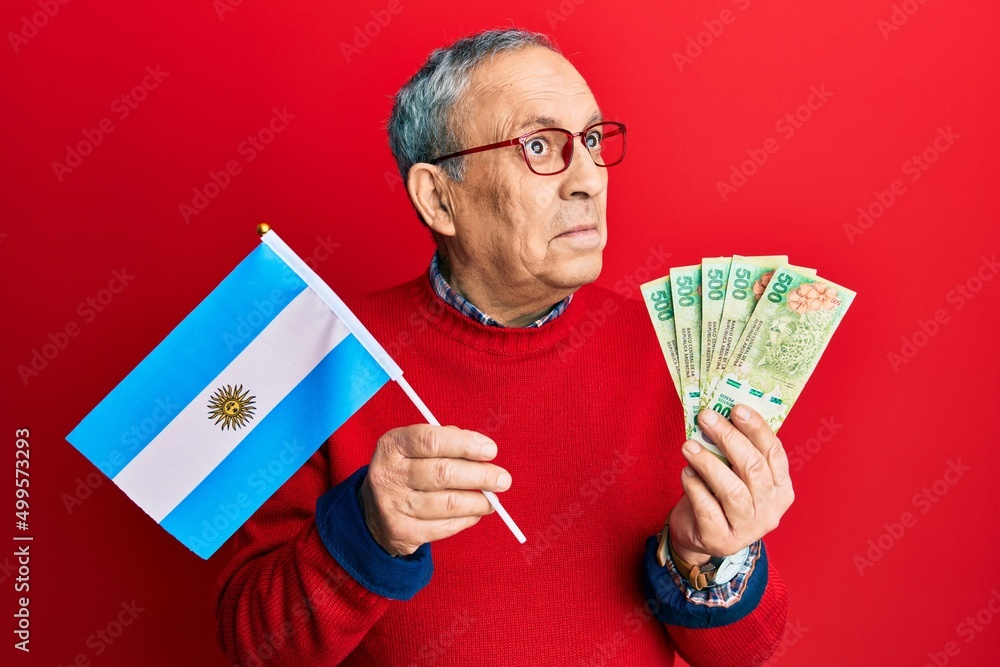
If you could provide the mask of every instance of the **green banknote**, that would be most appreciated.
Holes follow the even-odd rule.
[[[731,355],[743,332],[744,328],[775,270],[778,266],[787,262],[787,256],[746,256],[734,255],[731,260],[718,330],[717,341],[713,349],[711,359],[704,365],[706,372],[702,379],[702,388],[703,408],[711,397],[716,384],[722,376]]]
[[[708,397],[706,382],[710,376],[709,368],[716,346],[726,293],[726,290],[732,257],[719,257],[717,258],[703,258],[701,266],[701,319],[700,380],[701,408],[704,408]]]
[[[681,389],[679,375],[678,347],[677,343],[669,276],[640,285],[640,289],[663,355],[672,380],[679,397],[681,397]]]
[[[775,271],[752,314],[707,404],[726,418],[736,403],[747,404],[759,412],[774,431],[778,430],[797,399],[836,329],[855,297],[855,292],[814,275],[810,270],[784,264]],[[721,457],[721,451],[696,428],[691,436]]]
[[[670,283],[677,343],[678,347],[678,368],[682,402],[684,406],[687,436],[690,437],[696,427],[696,417],[700,407],[700,368],[701,308],[701,264],[670,269]]]

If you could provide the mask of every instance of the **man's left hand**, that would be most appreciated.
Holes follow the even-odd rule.
[[[714,556],[725,556],[735,554],[777,527],[780,519],[794,500],[787,455],[779,439],[760,415],[748,406],[738,405],[732,410],[732,423],[710,409],[703,410],[697,415],[701,429],[720,449],[732,465],[732,470],[695,440],[687,440],[681,450],[690,465],[681,474],[684,495],[671,512],[669,522],[671,544],[680,558],[692,565],[704,565]]]

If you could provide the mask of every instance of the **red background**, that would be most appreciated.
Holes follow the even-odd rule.
[[[3,452],[13,468],[15,427],[31,431],[31,659],[12,649],[13,573],[0,569],[0,660],[18,664],[69,664],[82,652],[97,665],[223,665],[215,643],[211,587],[226,555],[203,562],[158,528],[107,481],[69,513],[62,498],[95,470],[63,437],[258,243],[252,227],[266,219],[347,298],[400,282],[425,269],[432,248],[400,188],[383,132],[391,96],[434,48],[480,28],[515,25],[550,33],[589,82],[607,117],[629,123],[629,156],[611,175],[608,249],[601,284],[637,295],[628,282],[645,280],[658,247],[672,255],[659,272],[712,255],[783,253],[860,294],[781,435],[792,452],[797,500],[767,545],[791,592],[790,633],[777,661],[785,665],[923,665],[937,652],[938,664],[991,665],[1000,643],[1000,618],[968,634],[958,624],[984,607],[1000,581],[992,556],[997,548],[995,350],[1000,280],[988,280],[959,310],[957,292],[997,250],[998,56],[995,2],[908,2],[898,30],[882,33],[894,10],[891,0],[806,4],[789,0],[685,3],[556,1],[476,4],[404,0],[389,14],[383,1],[267,3],[248,0],[221,14],[210,0],[188,3],[69,2],[47,19],[35,0],[10,0],[0,8],[4,143],[0,171],[0,263],[3,267]],[[188,225],[178,209],[232,159],[242,170]],[[60,182],[51,164],[108,117],[115,128]],[[779,148],[724,202],[716,184],[773,136]],[[16,370],[70,322],[80,331],[27,385]],[[132,600],[145,610],[100,656],[86,640]],[[267,124],[276,106],[295,117],[251,163],[237,147]],[[862,576],[855,561],[907,510],[916,520]],[[898,178],[906,189],[868,229],[852,238],[845,228]],[[903,164],[932,145],[940,127],[960,136],[914,183]],[[143,81],[147,65],[169,73],[123,120],[111,103]],[[832,93],[789,138],[775,123],[807,102],[813,85]],[[97,314],[78,309],[121,269],[135,278]],[[895,369],[889,359],[941,308],[947,320]],[[13,482],[1,498],[0,542],[14,535]],[[392,19],[348,58],[342,49],[374,18]],[[807,458],[793,449],[820,435],[824,418],[842,426]],[[703,46],[679,69],[674,56],[700,35]],[[940,480],[959,458],[970,469],[952,486]],[[912,497],[937,481],[940,500],[926,506]]]

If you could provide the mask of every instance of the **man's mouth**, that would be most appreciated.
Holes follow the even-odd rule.
[[[557,236],[557,238],[573,238],[586,236],[590,234],[597,234],[597,225],[589,224],[591,225],[578,225],[573,227]]]

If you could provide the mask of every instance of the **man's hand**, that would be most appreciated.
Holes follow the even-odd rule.
[[[732,412],[732,423],[710,409],[702,410],[697,417],[702,430],[722,451],[732,465],[732,469],[694,440],[685,441],[682,451],[690,465],[681,474],[684,495],[671,512],[669,522],[671,543],[680,558],[692,565],[704,565],[714,556],[733,555],[774,529],[794,499],[787,456],[779,439],[759,414],[747,406],[737,405]]]
[[[497,456],[497,445],[483,434],[456,428],[422,424],[391,430],[380,438],[361,489],[361,497],[367,526],[375,541],[392,555],[411,555],[421,544],[451,536],[477,523],[482,516],[494,510],[480,490],[505,491],[511,486],[511,476],[500,467],[486,462]]]

